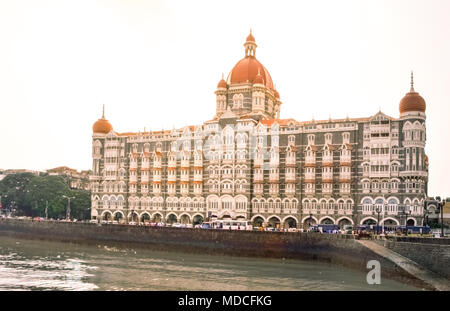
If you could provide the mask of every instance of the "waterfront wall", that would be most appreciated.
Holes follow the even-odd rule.
[[[450,280],[450,239],[446,238],[430,238],[408,237],[393,237],[385,240],[377,240],[377,243],[415,262],[429,270],[444,276]]]
[[[202,253],[210,255],[218,254],[223,255],[257,257],[287,258],[307,260],[318,260],[344,266],[362,271],[368,272],[367,265],[368,260],[378,260],[381,265],[381,276],[428,289],[432,288],[400,268],[395,264],[358,243],[352,235],[335,235],[315,233],[303,233],[213,230],[172,228],[145,227],[121,225],[106,225],[54,222],[35,222],[23,220],[0,220],[0,235],[6,235],[27,238],[51,240],[99,245],[117,245],[129,247],[143,247],[158,250],[169,251]]]

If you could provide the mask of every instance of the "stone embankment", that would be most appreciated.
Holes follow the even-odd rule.
[[[32,239],[38,239],[90,244],[96,245],[101,244],[131,247],[143,247],[157,250],[238,256],[259,257],[288,258],[306,260],[317,260],[368,272],[367,263],[371,260],[378,260],[381,265],[381,277],[393,279],[426,289],[437,289],[435,286],[412,274],[387,257],[360,243],[351,235],[306,233],[243,231],[167,228],[120,225],[105,225],[58,222],[36,222],[24,220],[0,220],[0,235],[6,235]],[[428,256],[427,252],[416,256]]]

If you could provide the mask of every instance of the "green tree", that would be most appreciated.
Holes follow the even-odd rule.
[[[48,206],[48,217],[53,218],[65,218],[67,209],[68,201],[64,196],[75,198],[71,200],[71,218],[86,219],[90,218],[90,212],[91,200],[89,191],[70,189],[66,179],[60,176],[54,176],[44,175],[38,176],[28,173],[10,175],[6,176],[0,183],[0,195],[2,195],[2,206],[7,207],[12,206],[16,208],[16,215],[32,216],[34,217],[39,216],[44,217],[46,205]]]

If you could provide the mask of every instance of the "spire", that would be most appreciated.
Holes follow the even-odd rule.
[[[104,114],[105,109],[105,105],[103,103],[102,117],[102,119],[105,119],[105,112]]]
[[[415,92],[414,87],[413,72],[412,70],[411,73],[411,85],[410,92]]]

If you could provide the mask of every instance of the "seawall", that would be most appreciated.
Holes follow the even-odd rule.
[[[450,281],[450,239],[446,238],[431,238],[409,237],[389,237],[383,240],[376,240],[377,243],[415,262],[421,266],[429,270],[445,277]]]
[[[16,236],[21,238],[50,240],[98,245],[98,244],[148,248],[157,250],[201,253],[213,255],[225,255],[251,257],[263,257],[286,258],[306,260],[317,260],[367,272],[367,261],[372,260],[378,260],[381,265],[381,277],[392,279],[426,289],[434,289],[433,287],[400,268],[396,264],[359,243],[350,235],[334,235],[314,233],[239,231],[146,227],[121,225],[104,225],[58,222],[34,222],[27,220],[8,220],[0,220],[0,235]]]

